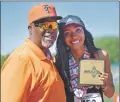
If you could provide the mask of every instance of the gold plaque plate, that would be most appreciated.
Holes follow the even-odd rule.
[[[103,73],[104,71],[105,63],[104,65],[104,60],[94,60],[90,59],[92,60],[81,60],[79,64],[79,84],[82,85],[104,85],[103,80],[102,82],[99,78],[100,73]]]

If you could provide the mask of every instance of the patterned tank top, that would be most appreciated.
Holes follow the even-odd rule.
[[[101,95],[100,90],[100,86],[90,86],[86,87],[82,86],[78,88],[78,65],[74,58],[75,57],[73,57],[71,52],[69,52],[69,65],[70,79],[70,84],[72,85],[69,86],[72,93],[73,92],[76,98],[81,100],[82,97],[88,93],[100,93]],[[85,46],[85,51],[83,55],[80,59],[90,59],[90,54],[87,48]],[[100,96],[101,98],[102,100],[102,96]]]

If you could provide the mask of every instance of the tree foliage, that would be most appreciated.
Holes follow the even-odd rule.
[[[3,64],[9,55],[8,54],[6,55],[1,55],[1,68]]]
[[[119,61],[119,45],[120,47],[119,42],[119,38],[117,37],[102,37],[100,38],[95,38],[95,43],[96,47],[103,49],[106,51],[107,51],[108,55],[109,53],[111,63],[118,63]]]

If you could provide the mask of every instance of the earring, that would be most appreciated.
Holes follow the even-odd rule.
[[[69,47],[67,47],[67,50],[69,50]]]

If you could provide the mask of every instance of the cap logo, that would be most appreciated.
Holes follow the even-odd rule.
[[[67,21],[68,22],[73,21],[70,17]]]
[[[42,6],[47,13],[50,13],[49,9],[51,8],[47,5],[44,5]]]

